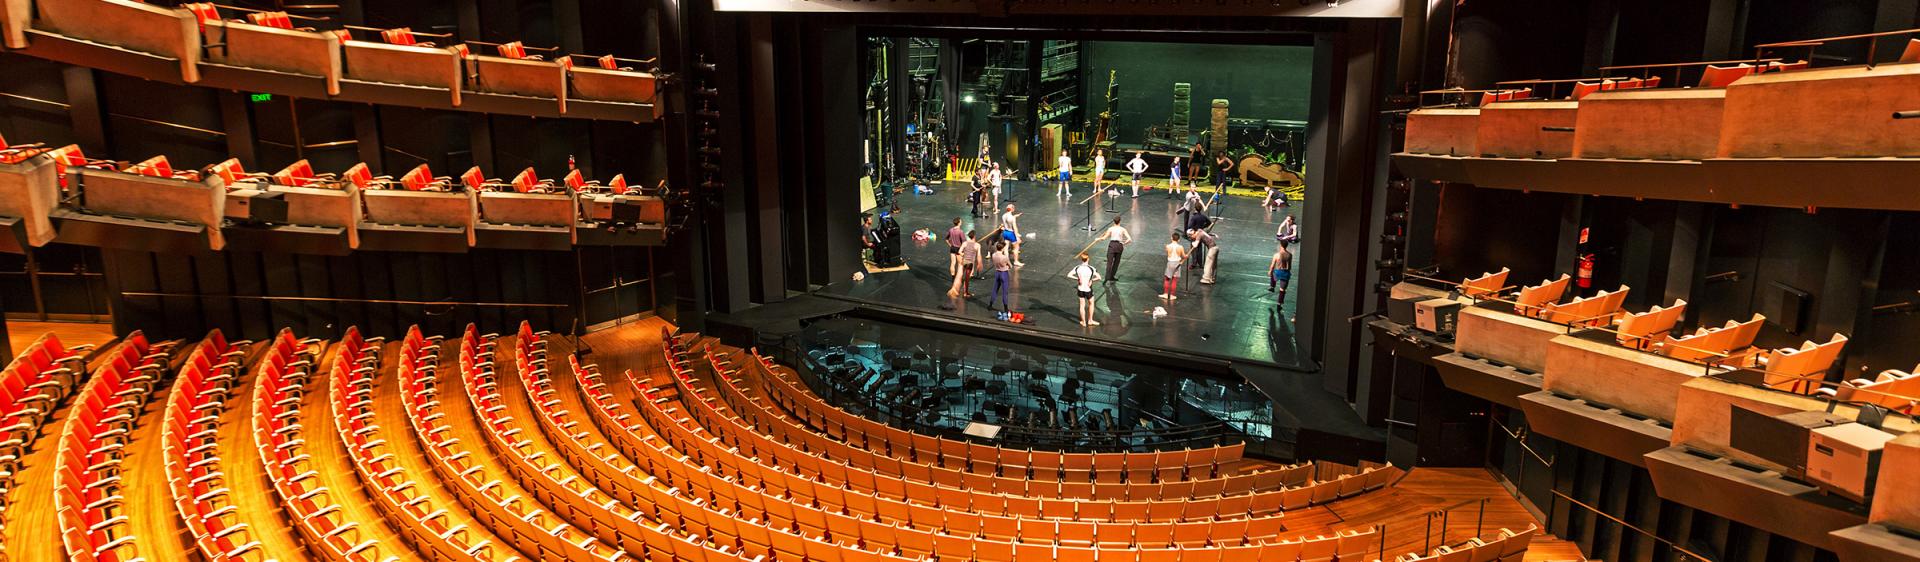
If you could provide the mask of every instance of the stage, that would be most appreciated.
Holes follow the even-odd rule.
[[[1136,200],[1123,191],[1117,198],[1101,196],[1090,217],[1097,231],[1119,215],[1135,239],[1122,258],[1116,283],[1095,286],[1096,327],[1079,327],[1074,282],[1068,275],[1077,254],[1099,232],[1087,232],[1088,210],[1082,202],[1092,191],[1090,183],[1074,182],[1071,203],[1055,195],[1055,184],[1007,180],[1021,220],[1024,266],[1012,273],[1012,307],[1034,320],[1033,328],[1303,370],[1313,369],[1296,345],[1294,319],[1303,277],[1311,274],[1304,244],[1293,244],[1293,281],[1285,302],[1275,307],[1275,294],[1267,291],[1268,264],[1276,246],[1274,233],[1285,214],[1300,215],[1306,202],[1294,201],[1291,208],[1267,212],[1256,197],[1228,196],[1207,211],[1220,219],[1212,231],[1219,239],[1215,285],[1201,285],[1198,271],[1182,279],[1176,301],[1158,299],[1165,262],[1165,245],[1179,217],[1180,198],[1169,199],[1163,189],[1144,190]],[[933,194],[904,193],[896,196],[906,270],[870,273],[863,281],[838,280],[821,289],[823,294],[895,306],[905,306],[990,321],[995,317],[986,304],[994,282],[990,271],[972,282],[973,299],[950,299],[945,295],[953,280],[947,270],[948,251],[944,236],[954,217],[983,236],[997,227],[998,219],[969,217],[966,182],[936,182]],[[1096,270],[1106,275],[1106,242],[1087,249]],[[917,242],[909,237],[920,228],[933,232],[933,239]],[[1164,305],[1168,315],[1155,319],[1150,311]]]

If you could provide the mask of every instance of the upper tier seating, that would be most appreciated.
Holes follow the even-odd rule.
[[[1727,321],[1724,326],[1716,328],[1701,327],[1692,334],[1671,339],[1654,347],[1661,353],[1684,361],[1703,362],[1743,356],[1758,334],[1765,317],[1756,313],[1751,319],[1745,322]]]
[[[1833,389],[1823,389],[1819,392],[1838,400],[1867,402],[1879,405],[1904,414],[1920,413],[1920,365],[1908,371],[1890,369],[1883,371],[1871,379],[1852,379]]]
[[[1683,300],[1678,300],[1673,304],[1665,308],[1657,305],[1645,313],[1625,313],[1621,315],[1617,339],[1621,345],[1638,349],[1647,350],[1667,340],[1671,332],[1683,317],[1687,303]]]
[[[1484,274],[1480,278],[1463,280],[1459,285],[1459,289],[1462,296],[1470,297],[1493,296],[1505,290],[1505,282],[1510,272],[1508,268],[1503,267],[1500,271]]]
[[[1521,291],[1515,300],[1515,311],[1521,314],[1532,317],[1541,317],[1544,313],[1547,306],[1558,302],[1571,282],[1571,278],[1567,275],[1563,274],[1556,279],[1543,281],[1538,285],[1523,287]]]
[[[1834,334],[1828,342],[1818,344],[1808,341],[1798,348],[1781,348],[1761,354],[1758,359],[1765,368],[1765,384],[1773,388],[1803,394],[1813,394],[1820,388],[1827,372],[1838,358],[1848,338],[1840,334]]]
[[[1603,291],[1590,297],[1577,297],[1568,303],[1559,303],[1547,302],[1543,308],[1543,318],[1551,322],[1577,326],[1605,326],[1611,324],[1614,317],[1620,313],[1621,307],[1630,289],[1623,285],[1613,292]]]

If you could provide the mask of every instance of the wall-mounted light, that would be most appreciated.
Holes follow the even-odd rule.
[[[962,100],[963,103],[972,103],[976,100],[972,94],[964,94]]]

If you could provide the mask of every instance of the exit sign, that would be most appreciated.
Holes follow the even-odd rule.
[[[257,103],[264,103],[272,100],[272,94],[268,93],[254,93],[250,95],[250,101]]]

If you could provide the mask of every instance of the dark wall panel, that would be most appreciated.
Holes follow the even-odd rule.
[[[1421,189],[1441,189],[1441,199],[1435,231],[1435,259],[1442,279],[1460,279],[1505,267],[1511,269],[1509,285],[1535,284],[1570,266],[1555,263],[1561,211],[1569,196],[1547,193],[1524,193],[1516,191],[1459,186],[1427,187]]]

